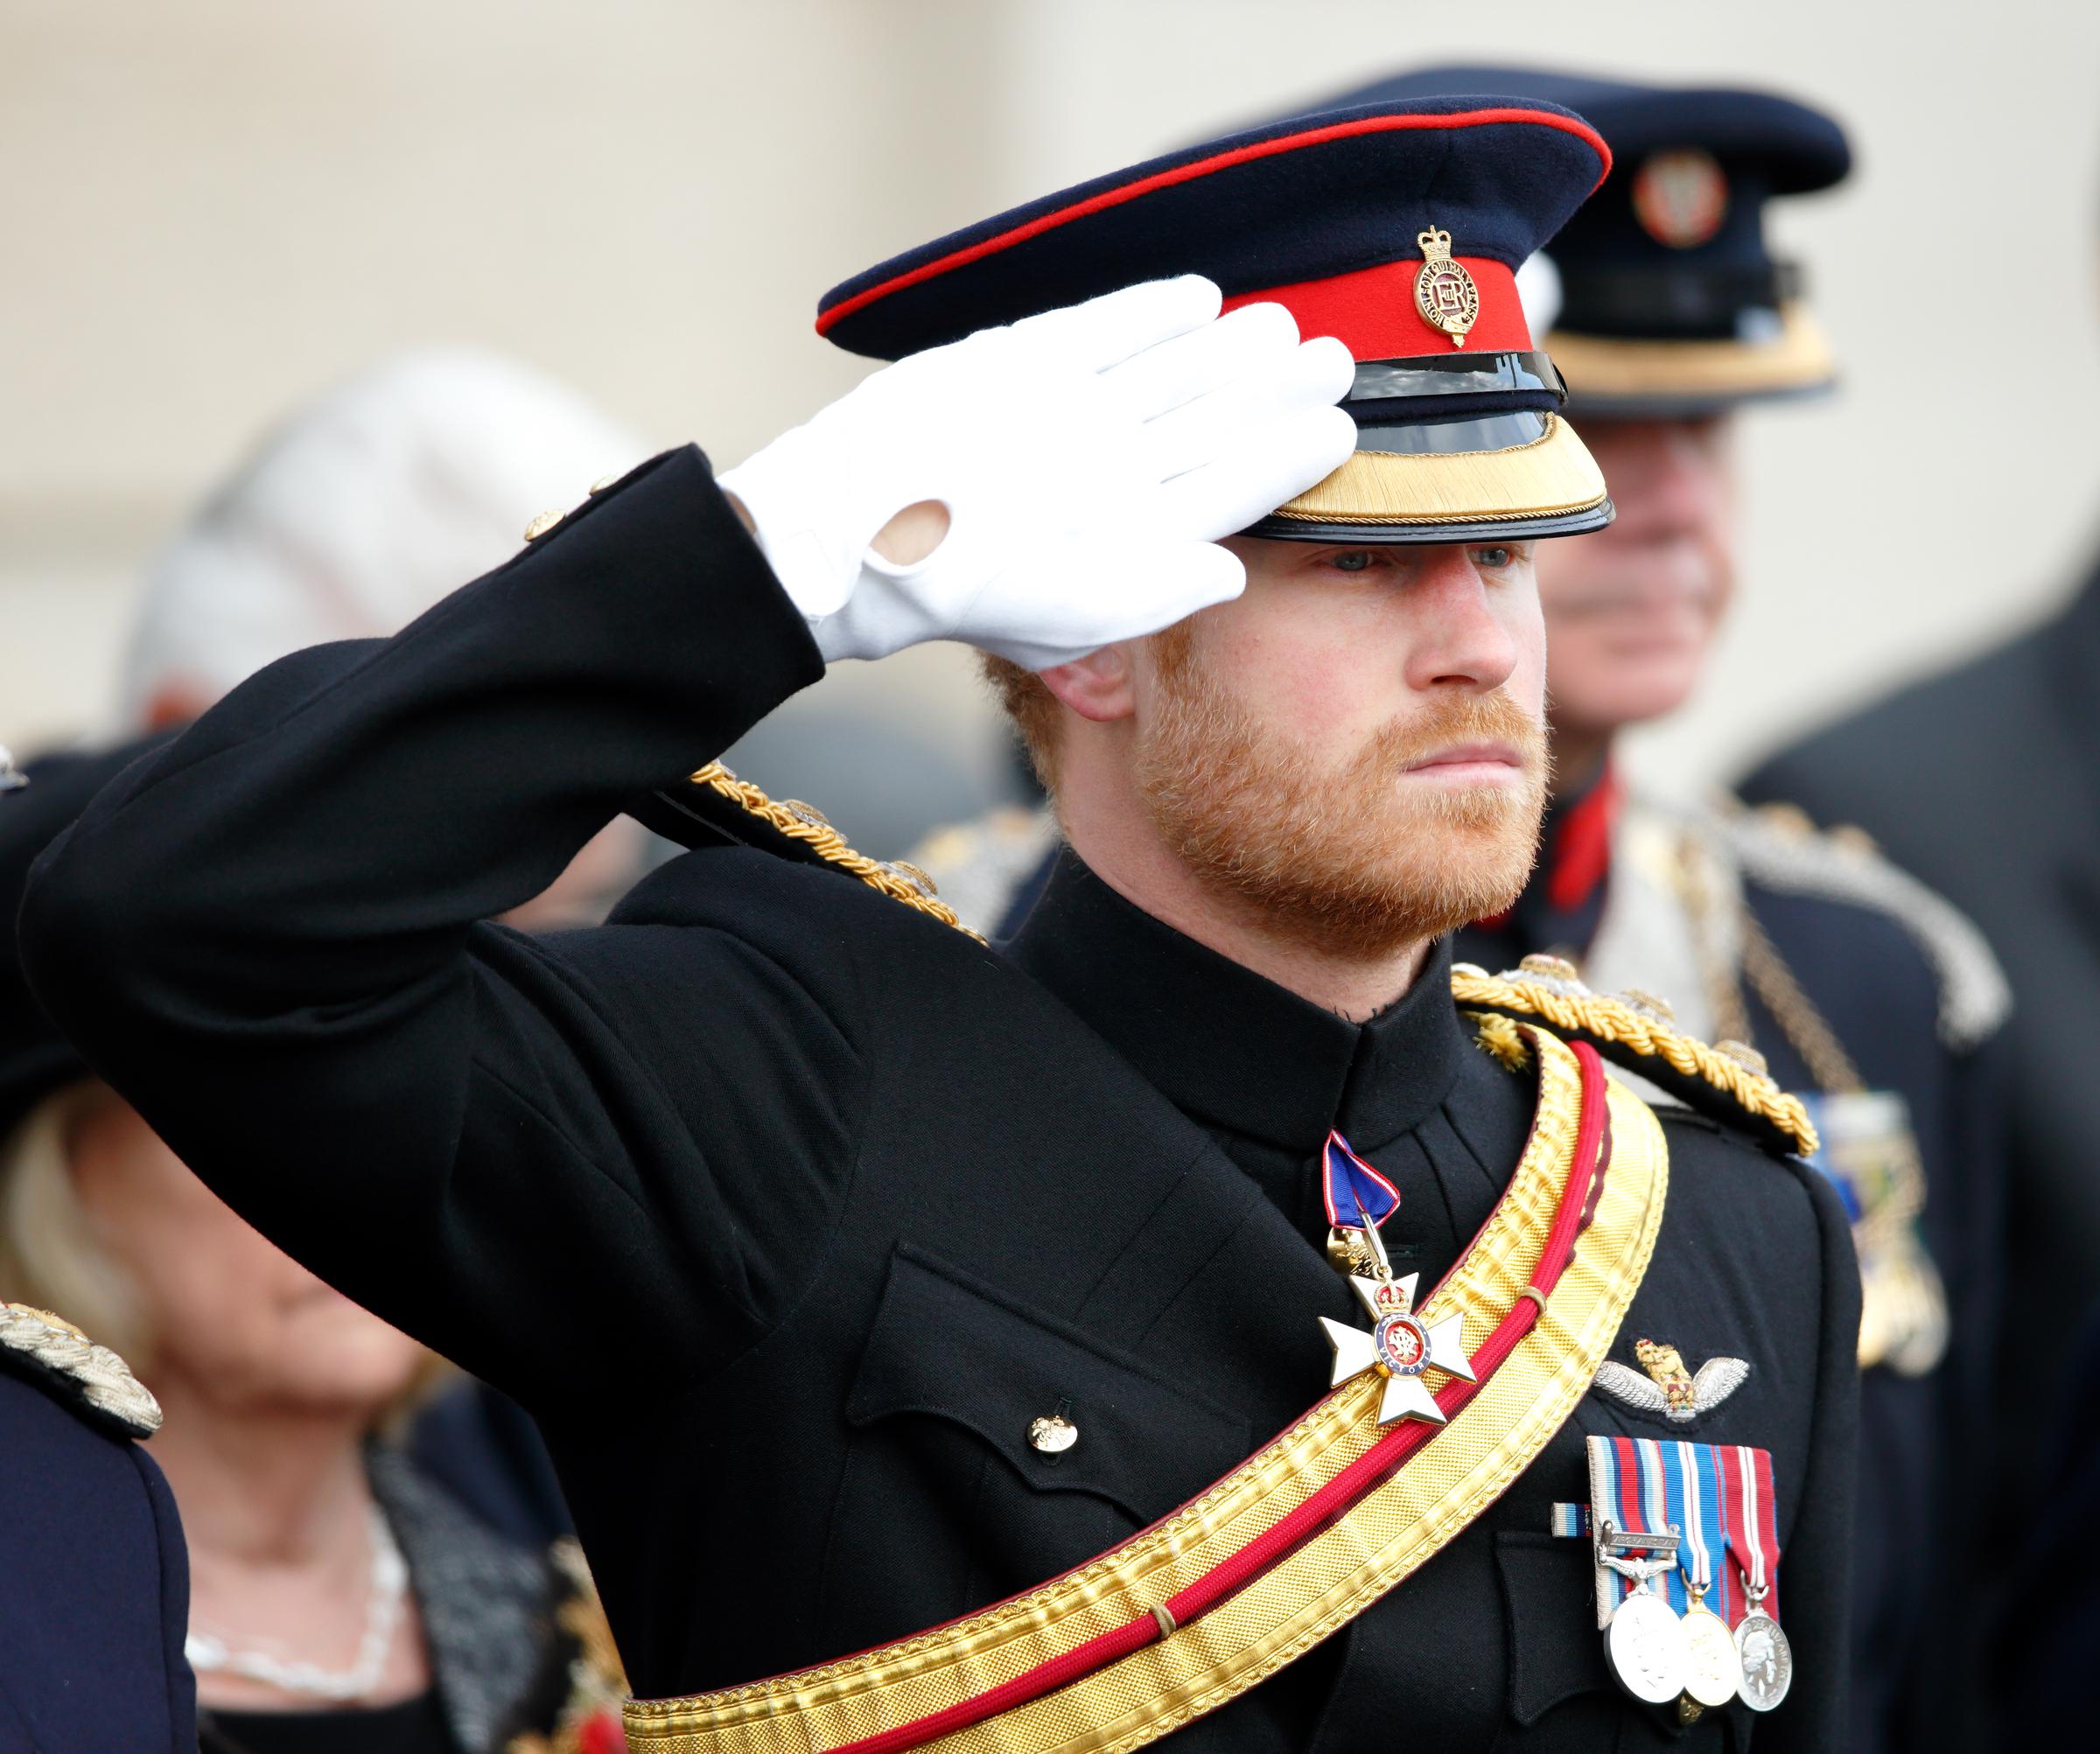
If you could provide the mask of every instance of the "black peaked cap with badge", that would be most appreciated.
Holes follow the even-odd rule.
[[[1367,1024],[1340,1017],[1177,933],[1068,857],[1016,943],[990,947],[870,883],[742,846],[709,846],[653,872],[602,928],[531,938],[486,922],[535,893],[609,817],[726,747],[822,670],[822,654],[696,451],[639,467],[392,640],[317,647],[271,667],[100,796],[32,881],[21,926],[31,982],[95,1063],[233,1206],[344,1292],[516,1396],[545,1432],[636,1691],[678,1695],[835,1661],[1057,1579],[1198,1496],[1326,1394],[1335,1355],[1319,1324],[1362,1314],[1326,1256],[1320,1165],[1334,1130],[1397,1192],[1394,1265],[1435,1283],[1504,1197],[1540,1108],[1537,1070],[1481,1052],[1439,943],[1409,994]],[[1681,1412],[1589,1394],[1436,1556],[1340,1632],[1173,1736],[1177,1751],[1355,1750],[1404,1731],[1435,1746],[1572,1751],[1740,1748],[1753,1727],[1740,1703],[1690,1726],[1617,1691],[1599,1640],[1590,1547],[1554,1534],[1556,1509],[1587,1494],[1586,1437],[1634,1434],[1768,1450],[1794,1691],[1755,1730],[1760,1754],[1834,1746],[1843,1717],[1858,1282],[1842,1209],[1812,1172],[1710,1115],[1669,1110],[1669,1196],[1612,1358],[1636,1370],[1642,1336],[1731,1378]],[[1358,359],[1413,373],[1428,359],[1531,354],[1509,276],[1604,169],[1589,129],[1548,106],[1375,106],[1361,118],[1390,158],[1294,157],[1355,136],[1289,129],[1246,143],[1292,164],[1297,197],[1209,210],[1250,264],[1238,294],[1362,274]],[[1012,226],[896,263],[827,302],[856,346],[900,351],[1093,290],[1067,277],[943,311],[929,286],[945,257],[1004,237]],[[1371,206],[1380,181],[1422,193],[1350,260],[1305,255],[1298,218],[1332,201],[1322,163]],[[1414,503],[1441,530],[1558,516],[1526,480],[1488,470],[1474,507]],[[1444,232],[1479,304],[1445,274],[1428,308],[1466,337],[1420,316],[1421,233]],[[1134,227],[1104,277],[1231,264],[1149,255]],[[1552,207],[1497,235],[1487,188]],[[925,311],[882,331],[890,297]],[[1081,240],[1093,209],[1043,229]]]
[[[1432,95],[1379,101],[1242,131],[1116,171],[1010,211],[889,259],[835,288],[821,301],[818,332],[852,352],[889,360],[1144,280],[1200,273],[1222,287],[1228,307],[1272,299],[1292,311],[1303,337],[1337,336],[1359,362],[1348,408],[1359,424],[1358,454],[1332,476],[1254,528],[1253,535],[1308,541],[1443,542],[1576,534],[1607,523],[1612,512],[1601,475],[1560,413],[1561,380],[1529,332],[1513,274],[1568,221],[1606,174],[1612,157],[1591,124],[1552,101]]]
[[[1753,401],[1816,394],[1835,381],[1836,362],[1808,304],[1806,275],[1798,262],[1774,253],[1767,229],[1773,202],[1831,188],[1849,175],[1852,157],[1844,131],[1830,115],[1788,97],[1744,87],[1651,85],[1544,70],[1455,65],[1396,74],[1326,101],[1318,113],[1458,92],[1509,91],[1580,111],[1610,145],[1614,168],[1604,185],[1564,226],[1546,251],[1559,276],[1560,313],[1545,345],[1565,375],[1578,418],[1701,416]]]

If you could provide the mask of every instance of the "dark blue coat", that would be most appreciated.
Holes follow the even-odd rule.
[[[0,1513],[0,1754],[114,1754],[167,1749],[190,1754],[197,1745],[193,1680],[183,1653],[190,1593],[186,1553],[177,1509],[163,1475],[138,1443],[89,1422],[43,1384],[0,1366],[0,1451],[5,1454],[5,1499]]]

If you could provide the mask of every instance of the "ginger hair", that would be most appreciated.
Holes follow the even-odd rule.
[[[1004,657],[981,653],[982,673],[1021,740],[1040,785],[1054,797],[1056,787],[1058,727],[1060,703],[1040,675]]]

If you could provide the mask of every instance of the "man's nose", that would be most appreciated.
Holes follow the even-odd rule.
[[[1494,588],[1466,548],[1450,544],[1428,549],[1406,600],[1416,618],[1417,636],[1410,646],[1405,677],[1410,687],[1420,690],[1453,683],[1484,691],[1500,687],[1516,669],[1520,653],[1512,632],[1495,611],[1491,594]]]

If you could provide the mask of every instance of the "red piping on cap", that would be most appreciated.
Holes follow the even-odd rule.
[[[1358,135],[1404,129],[1530,123],[1556,128],[1584,141],[1599,155],[1601,168],[1592,193],[1609,175],[1612,161],[1609,149],[1595,130],[1576,118],[1521,108],[1495,108],[1446,114],[1414,113],[1362,118],[1242,146],[1109,190],[914,268],[844,299],[816,318],[816,331],[822,336],[844,318],[888,295],[1003,250],[1073,220],[1241,163]]]

